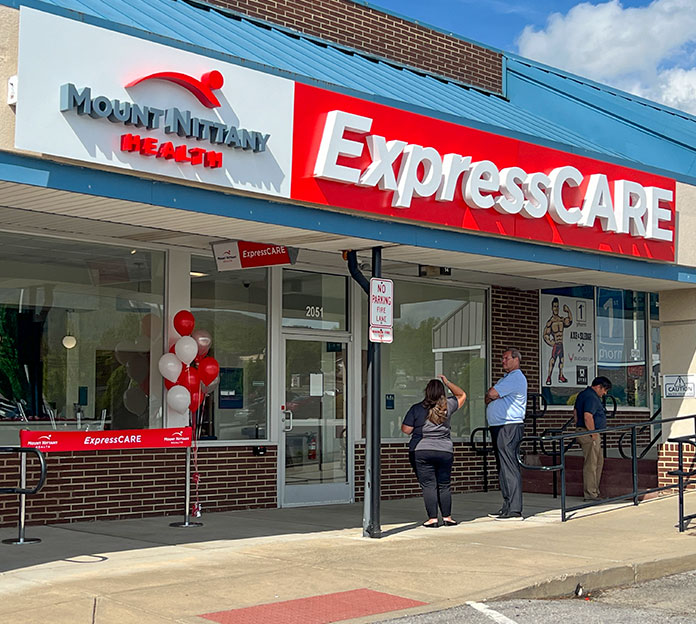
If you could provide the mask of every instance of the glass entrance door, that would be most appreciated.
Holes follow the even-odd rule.
[[[285,403],[281,418],[281,447],[284,451],[283,506],[349,502],[352,494],[349,481],[347,435],[346,377],[347,365],[347,343],[326,340],[286,336],[285,341]]]

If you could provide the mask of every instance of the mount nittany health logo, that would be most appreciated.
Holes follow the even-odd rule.
[[[189,110],[172,107],[166,109],[101,95],[93,95],[91,87],[87,86],[79,88],[72,82],[60,85],[60,111],[65,114],[75,113],[79,116],[87,116],[95,120],[101,120],[147,130],[157,130],[178,138],[192,139],[210,145],[213,149],[194,147],[183,144],[176,145],[170,141],[162,141],[152,136],[129,133],[120,136],[120,151],[134,153],[146,156],[215,169],[223,167],[223,153],[216,149],[223,148],[259,153],[266,151],[271,134],[255,130],[250,130],[220,121],[221,112],[216,119],[208,119],[195,115]],[[124,87],[137,93],[137,85],[152,81],[162,81],[177,85],[194,96],[200,104],[209,109],[222,108],[222,104],[214,92],[224,86],[224,78],[221,72],[213,70],[203,74],[200,79],[180,72],[165,71],[152,73],[130,81]]]

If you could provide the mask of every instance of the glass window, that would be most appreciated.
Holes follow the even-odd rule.
[[[267,269],[250,269],[238,271],[218,272],[213,259],[193,257],[191,261],[191,309],[196,321],[196,328],[203,329],[211,333],[212,343],[210,354],[220,363],[220,381],[218,387],[204,404],[201,419],[201,439],[238,440],[267,439],[267,294],[268,276]]]
[[[597,292],[597,375],[607,376],[613,383],[611,394],[616,397],[620,405],[647,407],[646,356],[646,295],[641,292],[605,289],[599,288]]]
[[[485,290],[396,279],[394,283],[394,339],[392,344],[383,344],[381,348],[382,360],[381,384],[383,402],[381,408],[382,438],[401,437],[400,426],[406,412],[411,405],[422,400],[424,389],[429,380],[442,373],[467,392],[467,402],[455,415],[452,421],[452,436],[467,437],[472,429],[485,424],[485,408],[483,399],[486,388],[486,295]],[[363,314],[364,337],[368,331],[367,303],[364,297]],[[366,362],[367,338],[363,337],[364,366]],[[366,383],[364,374],[363,393],[363,409],[366,404]]]
[[[347,278],[340,276],[306,272],[286,269],[283,273],[283,326],[319,329],[326,330],[346,330],[347,326],[346,318],[347,306]]]
[[[0,444],[17,444],[19,428],[115,429],[161,427],[161,382],[156,359],[162,352],[162,314],[164,279],[164,253],[107,246],[75,241],[0,233]]]

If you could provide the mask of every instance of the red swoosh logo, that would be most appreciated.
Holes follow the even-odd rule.
[[[202,75],[200,80],[185,74],[176,72],[158,72],[136,79],[125,85],[127,89],[142,82],[153,79],[171,82],[185,88],[193,94],[202,104],[208,108],[213,108],[222,106],[213,91],[221,88],[224,83],[224,79],[221,73],[217,70],[213,70]]]

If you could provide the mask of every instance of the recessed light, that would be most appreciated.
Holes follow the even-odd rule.
[[[190,271],[190,276],[193,277],[203,277],[208,275],[207,273],[192,271]]]

